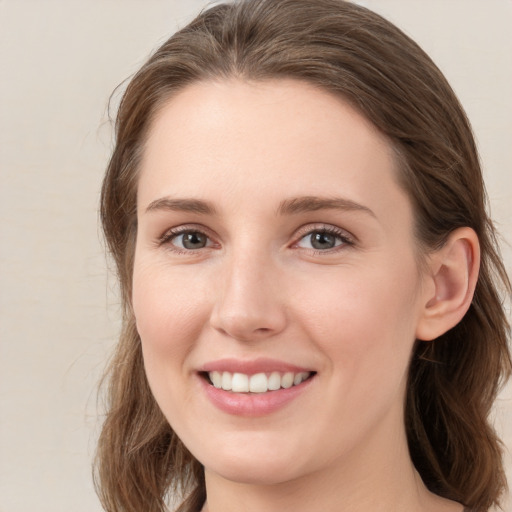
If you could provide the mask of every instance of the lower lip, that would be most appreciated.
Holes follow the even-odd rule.
[[[277,411],[283,408],[299,396],[309,387],[315,376],[309,378],[298,385],[285,389],[281,389],[264,393],[236,393],[219,389],[210,384],[206,379],[200,376],[201,385],[209,400],[218,408],[224,412],[234,415],[248,417],[264,416]]]

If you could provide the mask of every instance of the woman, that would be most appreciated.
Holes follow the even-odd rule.
[[[117,265],[125,308],[123,330],[110,371],[110,407],[98,447],[98,483],[106,511],[163,511],[168,498],[184,497],[179,511],[281,510],[484,511],[497,504],[506,486],[499,442],[487,418],[501,382],[510,374],[511,360],[507,345],[508,327],[499,292],[511,288],[497,250],[493,226],[485,211],[485,194],[475,146],[468,121],[447,82],[423,51],[398,29],[369,10],[338,0],[255,0],[213,7],[168,40],[146,63],[129,84],[118,112],[116,144],[102,190],[102,220],[107,240]]]

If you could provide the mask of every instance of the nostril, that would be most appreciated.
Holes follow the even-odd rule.
[[[286,308],[273,288],[264,282],[265,278],[260,276],[260,272],[252,272],[248,278],[248,269],[241,270],[234,268],[214,299],[210,320],[210,324],[217,332],[240,341],[255,341],[281,332],[287,325]]]
[[[257,341],[264,338],[272,336],[282,331],[284,325],[266,326],[258,326],[258,324],[271,324],[264,320],[258,321],[258,319],[239,316],[238,318],[234,317],[214,318],[210,323],[215,330],[224,336],[232,338],[238,341],[246,342]]]
[[[255,333],[256,332],[266,333],[271,331],[271,329],[266,327],[263,327],[255,329]]]

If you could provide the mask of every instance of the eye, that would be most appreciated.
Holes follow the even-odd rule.
[[[213,245],[213,243],[207,235],[201,231],[192,229],[175,229],[167,232],[163,235],[159,241],[159,245],[170,245],[172,249],[178,252],[185,252],[194,251],[209,247]]]
[[[194,250],[203,248],[207,246],[209,241],[207,236],[201,232],[195,231],[190,231],[179,234],[175,236],[171,239],[172,243],[180,248],[190,250]]]
[[[301,237],[297,243],[296,246],[307,249],[312,249],[316,251],[328,251],[344,245],[353,245],[353,243],[345,233],[334,229],[321,228],[321,229],[310,230],[307,234]]]

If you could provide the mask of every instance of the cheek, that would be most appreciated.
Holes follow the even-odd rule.
[[[134,269],[133,284],[133,306],[138,332],[140,336],[145,360],[145,364],[149,374],[153,368],[169,365],[176,366],[182,364],[187,354],[198,339],[208,317],[209,306],[206,301],[208,294],[197,285],[197,281],[165,271],[157,264],[150,265],[136,264]]]
[[[186,405],[191,399],[191,390],[186,386],[191,370],[187,357],[199,339],[207,316],[207,305],[200,299],[207,296],[198,289],[191,280],[178,277],[156,263],[144,265],[139,262],[134,267],[132,299],[137,328],[141,342],[145,370],[149,385],[155,399],[170,424],[174,425],[186,416]]]
[[[317,282],[313,292],[308,298],[297,293],[304,312],[303,317],[304,324],[311,337],[329,357],[331,366],[342,366],[347,380],[349,375],[356,381],[358,375],[369,382],[384,372],[402,377],[407,368],[413,344],[418,308],[417,290],[419,286],[415,264],[403,264],[400,269],[385,265],[361,269],[346,269]]]

